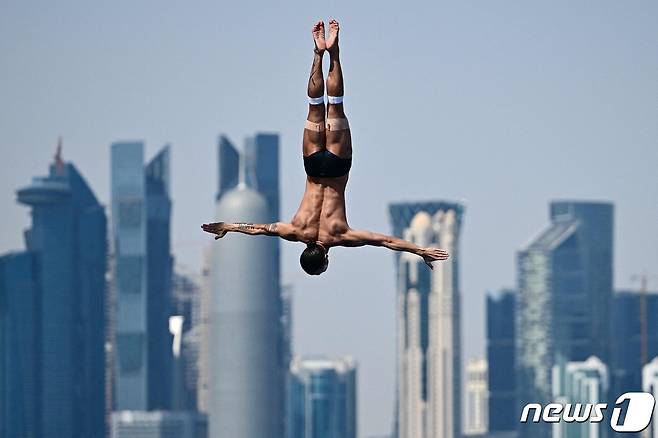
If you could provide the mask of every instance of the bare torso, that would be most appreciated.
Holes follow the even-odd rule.
[[[317,178],[307,177],[305,192],[299,207],[291,222],[298,229],[303,241],[307,242],[319,242],[328,247],[339,245],[342,237],[349,229],[346,216],[345,199],[345,191],[348,175],[336,178]]]

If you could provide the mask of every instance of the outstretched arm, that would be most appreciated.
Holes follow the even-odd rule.
[[[299,240],[294,226],[290,224],[280,222],[268,224],[238,223],[234,223],[216,222],[218,223],[203,224],[202,229],[207,232],[216,235],[215,239],[221,238],[228,232],[237,232],[250,235],[260,235],[277,236],[290,241],[295,241]]]
[[[436,248],[426,248],[420,247],[411,242],[398,238],[368,231],[350,230],[344,234],[340,245],[345,246],[354,247],[367,245],[376,246],[382,246],[395,251],[409,252],[422,257],[427,265],[433,269],[432,262],[439,260],[444,260],[448,259],[449,255],[447,251]]]

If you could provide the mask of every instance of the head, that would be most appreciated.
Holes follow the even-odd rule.
[[[328,252],[322,245],[314,243],[309,243],[306,248],[302,253],[300,257],[300,265],[305,272],[310,275],[319,275],[328,269]]]

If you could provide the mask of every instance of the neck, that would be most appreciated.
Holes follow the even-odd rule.
[[[316,243],[315,244],[319,246],[327,253],[328,253],[328,249],[322,242],[316,241]]]

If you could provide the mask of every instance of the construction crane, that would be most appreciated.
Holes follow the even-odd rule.
[[[641,337],[640,341],[641,351],[641,363],[642,367],[648,363],[648,325],[647,304],[648,282],[648,276],[646,273],[631,275],[631,281],[640,281],[640,295],[639,299],[640,309],[640,327]]]

